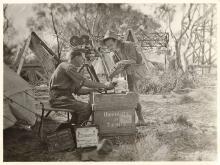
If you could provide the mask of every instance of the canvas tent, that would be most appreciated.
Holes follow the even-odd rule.
[[[5,64],[4,65],[4,83],[3,88],[4,86],[4,93],[3,91],[4,96],[3,105],[4,103],[3,110],[3,116],[4,118],[3,123],[3,127],[4,129],[8,128],[12,126],[19,120],[25,121],[27,124],[34,125],[36,118],[37,111],[35,107],[35,101],[33,97],[30,97],[34,95],[33,94],[32,88],[28,83],[19,76],[11,69]]]

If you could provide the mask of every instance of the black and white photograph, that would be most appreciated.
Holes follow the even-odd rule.
[[[217,133],[217,84],[217,54],[218,7],[218,2],[191,2],[171,3],[160,1],[156,3],[120,2],[115,3],[105,2],[50,2],[45,1],[29,3],[2,3],[2,42],[3,54],[2,59],[3,81],[2,142],[3,162],[141,162],[180,162],[206,162],[217,163],[218,156]]]

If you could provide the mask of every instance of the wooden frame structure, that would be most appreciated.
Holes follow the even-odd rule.
[[[209,12],[205,12],[207,7],[204,3],[203,5],[196,7],[196,11],[199,16],[199,17],[205,14],[206,13],[205,17],[199,21],[194,25],[195,27],[192,31],[190,37],[188,34],[185,38],[190,39],[190,49],[186,55],[187,62],[188,61],[193,65],[197,67],[202,68],[202,73],[203,75],[204,71],[205,68],[209,68],[209,73],[212,67],[216,67],[217,53],[216,49],[217,35],[217,26],[216,17],[217,11],[215,7]]]
[[[21,49],[20,48],[16,56],[15,60],[13,64],[13,69],[16,70],[17,74],[20,75],[22,71],[26,72],[26,74],[27,76],[30,71],[30,77],[36,77],[32,79],[37,79],[36,76],[41,80],[46,81],[48,81],[50,77],[55,69],[56,66],[59,62],[59,60],[56,55],[40,38],[35,32],[32,32],[25,42],[25,43]],[[30,49],[36,56],[39,62],[39,64],[25,64],[25,58],[28,52],[28,49]],[[43,69],[43,74],[42,72]]]

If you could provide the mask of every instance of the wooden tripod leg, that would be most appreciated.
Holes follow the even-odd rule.
[[[41,102],[42,107],[42,111],[40,124],[38,134],[39,135],[42,140],[43,138],[43,123],[45,108],[44,110],[44,106]]]
[[[67,114],[67,121],[70,122],[70,116],[68,111]]]
[[[96,82],[100,82],[95,70],[93,66],[92,65],[87,67],[89,68],[89,69],[93,77],[95,78]]]
[[[44,116],[46,117],[50,116],[48,115],[53,111],[48,111],[46,115]]]

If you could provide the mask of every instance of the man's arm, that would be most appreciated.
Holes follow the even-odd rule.
[[[100,89],[98,88],[105,89],[109,90],[114,88],[114,85],[112,83],[106,84],[101,83],[93,81],[86,79],[79,73],[78,73],[74,67],[69,66],[66,70],[66,72],[71,79],[76,83],[79,84],[81,87],[84,86],[89,88]]]
[[[107,88],[107,86],[105,84],[93,81],[86,79],[85,80],[83,85],[86,87],[91,88],[98,88],[96,89],[101,88],[104,89],[102,88]]]
[[[137,60],[137,64],[142,64],[142,58],[141,54],[137,51],[137,48],[136,50]]]
[[[136,62],[136,64],[142,64],[142,57],[140,53],[138,52],[136,47],[133,43],[129,43],[127,46],[127,49],[129,50],[126,51],[128,56],[129,56],[129,59],[134,59]]]
[[[90,93],[95,91],[95,89],[89,88],[82,88],[78,90],[77,95],[86,95],[90,94]]]

